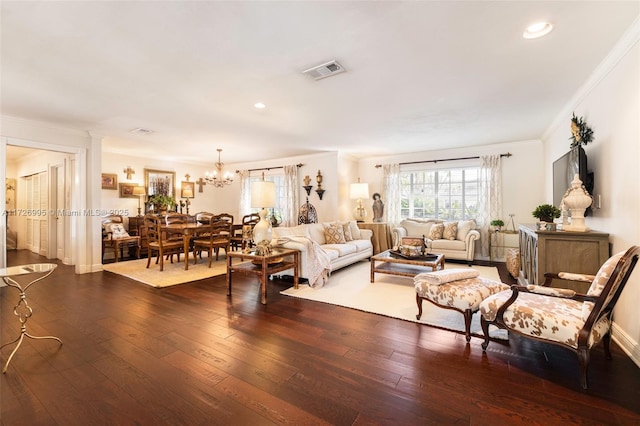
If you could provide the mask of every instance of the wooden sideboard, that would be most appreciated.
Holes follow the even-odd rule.
[[[583,232],[551,231],[543,231],[537,230],[535,225],[520,224],[519,231],[520,269],[518,280],[520,285],[536,284],[541,285],[544,281],[544,272],[569,272],[595,275],[603,263],[610,257],[609,234],[595,231]],[[581,293],[585,293],[590,285],[583,283],[571,281],[554,282],[550,285],[554,287],[570,288]]]

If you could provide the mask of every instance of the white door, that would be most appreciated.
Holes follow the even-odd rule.
[[[55,191],[55,211],[56,229],[55,236],[56,246],[56,258],[64,261],[65,249],[65,215],[61,213],[66,210],[65,195],[66,191],[65,180],[66,173],[63,164],[55,167],[56,178]]]

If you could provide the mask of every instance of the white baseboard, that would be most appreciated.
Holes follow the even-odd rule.
[[[635,341],[614,322],[612,325],[612,338],[623,350],[632,360],[640,368],[640,348],[637,341]]]

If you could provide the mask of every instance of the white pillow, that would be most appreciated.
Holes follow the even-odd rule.
[[[456,240],[464,241],[469,231],[476,228],[476,224],[474,220],[468,220],[466,221],[459,221],[458,224]]]
[[[111,232],[112,237],[110,238],[114,239],[125,238],[130,236],[124,228],[122,224],[118,223],[112,223],[107,225],[107,232]]]

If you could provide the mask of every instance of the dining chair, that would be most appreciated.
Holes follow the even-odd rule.
[[[194,216],[197,223],[202,223],[209,224],[214,216],[215,216],[212,212],[203,211],[195,214]]]
[[[242,231],[243,226],[247,225],[254,226],[259,222],[260,218],[257,213],[254,213],[243,216],[241,223],[233,227],[233,233],[231,237],[231,244],[234,250],[240,249],[244,249],[245,241],[243,240]]]
[[[160,262],[160,271],[163,271],[164,261],[164,256],[168,256],[173,264],[173,256],[175,253],[180,261],[180,255],[183,251],[183,243],[182,239],[174,239],[172,240],[165,237],[161,229],[162,221],[159,217],[153,214],[148,214],[144,216],[143,222],[147,232],[149,254],[146,268],[149,268],[154,252],[157,254],[156,264]]]
[[[195,264],[199,253],[202,258],[202,252],[207,251],[209,260],[208,267],[212,267],[213,254],[215,250],[216,262],[219,258],[219,251],[222,247],[227,255],[230,248],[231,223],[225,220],[212,221],[212,230],[204,235],[196,237],[193,241],[194,263]]]
[[[124,228],[123,223],[123,219],[121,215],[110,215],[102,217],[102,260],[103,262],[106,249],[110,248],[114,250],[115,262],[118,262],[121,257],[124,257],[124,247],[136,247],[136,257],[140,258],[140,236],[131,236]]]

